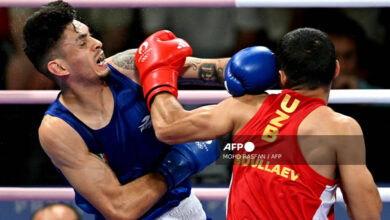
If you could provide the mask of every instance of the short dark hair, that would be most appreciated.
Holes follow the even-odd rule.
[[[72,6],[65,2],[59,0],[47,4],[28,18],[23,29],[24,49],[23,47],[25,53],[37,70],[44,74],[51,79],[51,75],[47,68],[47,64],[52,58],[53,60],[52,53],[53,49],[57,46],[67,25],[73,22],[76,18],[76,11]]]
[[[58,202],[54,202],[52,203],[48,203],[39,208],[38,210],[34,212],[30,218],[30,219],[34,219],[38,212],[44,210],[49,209],[55,206],[63,206],[67,207],[73,211],[75,215],[77,220],[81,220],[81,216],[80,214],[75,207],[66,203]]]
[[[284,88],[292,88],[298,86],[309,89],[315,89],[319,87],[328,87],[333,79],[336,67],[336,57],[334,45],[327,35],[327,34],[319,30],[312,28],[300,28],[287,33],[279,42],[276,54],[279,67],[279,69],[284,71],[287,77],[287,81]]]

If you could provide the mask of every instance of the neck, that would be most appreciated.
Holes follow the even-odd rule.
[[[323,99],[325,103],[328,103],[329,98],[330,88],[322,87],[321,87],[314,89],[298,88],[299,87],[295,88],[290,89],[294,91],[295,91],[301,94],[310,97]]]
[[[100,84],[90,85],[85,85],[75,84],[71,85],[61,86],[61,90],[62,94],[61,95],[60,100],[64,105],[68,107],[73,106],[77,106],[87,111],[96,110],[100,110],[104,109],[105,98],[110,90],[107,84],[102,80]]]

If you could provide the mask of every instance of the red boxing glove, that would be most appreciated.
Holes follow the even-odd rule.
[[[192,50],[188,43],[182,39],[178,38],[170,31],[163,30],[155,33],[148,37],[139,47],[135,56],[135,63],[139,72],[140,81],[143,88],[144,96],[147,100],[147,105],[150,111],[150,106],[152,98],[157,94],[161,92],[168,92],[177,97],[177,79],[179,74],[179,70],[183,67],[186,57],[192,55]]]

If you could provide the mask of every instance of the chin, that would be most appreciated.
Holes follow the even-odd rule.
[[[108,69],[108,66],[106,70],[103,74],[99,75],[99,78],[105,81],[108,80],[111,74],[111,72],[109,68]]]

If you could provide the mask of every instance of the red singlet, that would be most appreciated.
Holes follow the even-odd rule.
[[[227,220],[280,219],[334,219],[334,206],[336,189],[338,180],[328,179],[314,171],[307,163],[300,150],[297,139],[297,131],[300,124],[307,115],[317,108],[326,104],[321,99],[307,97],[291,90],[283,90],[281,94],[268,96],[252,119],[233,137],[233,142],[245,144],[249,141],[255,144],[254,151],[249,153],[243,148],[234,151],[235,158],[229,196],[227,205],[228,210],[227,215]]]

